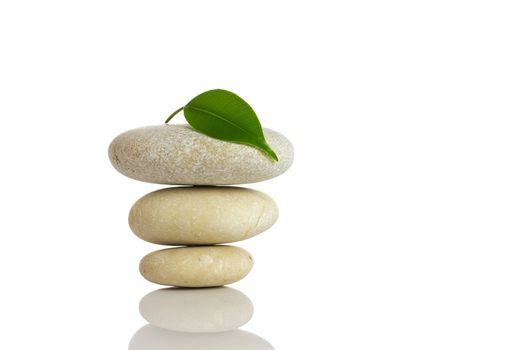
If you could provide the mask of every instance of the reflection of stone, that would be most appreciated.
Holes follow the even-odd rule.
[[[130,342],[128,350],[242,350],[273,350],[272,345],[262,338],[254,334],[244,331],[239,330],[217,333],[188,333],[171,331],[152,326],[153,325],[146,325],[135,333]]]
[[[144,319],[155,326],[170,330],[184,332],[222,332],[237,329],[249,321],[253,313],[253,305],[248,297],[236,289],[224,287],[216,288],[194,289],[170,288],[157,290],[146,295],[140,302],[139,310]]]

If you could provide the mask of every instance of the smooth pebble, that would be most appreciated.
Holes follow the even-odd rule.
[[[284,136],[277,132],[269,129],[264,129],[265,138],[279,158],[277,162],[258,149],[246,145],[224,141],[212,138],[196,131],[187,125],[168,125],[164,124],[139,128],[122,133],[113,140],[109,147],[109,157],[114,167],[125,176],[141,181],[162,184],[219,185],[245,184],[257,182],[273,178],[285,172],[292,165],[294,153],[292,144]]]
[[[278,209],[274,201],[267,194],[251,189],[235,187],[177,187],[159,190],[148,194],[138,200],[131,209],[129,215],[129,224],[132,231],[140,238],[151,243],[170,245],[205,245],[236,242],[249,238],[266,230],[274,224],[278,217]]]
[[[219,246],[188,247],[172,248],[156,251],[147,255],[141,260],[139,268],[144,278],[154,283],[171,286],[190,287],[209,287],[226,285],[241,280],[249,273],[253,265],[253,258],[247,251],[239,247],[219,245]]]

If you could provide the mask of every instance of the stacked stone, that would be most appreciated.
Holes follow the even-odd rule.
[[[278,216],[278,209],[275,203],[268,195],[255,190],[225,185],[246,184],[270,179],[284,173],[293,163],[293,146],[282,134],[264,128],[265,138],[280,159],[277,163],[262,152],[249,146],[217,140],[197,132],[186,125],[159,125],[130,130],[116,137],[109,147],[109,157],[114,167],[123,174],[134,179],[151,183],[190,186],[165,188],[148,194],[138,200],[131,209],[128,220],[131,230],[139,237],[148,242],[171,246],[183,246],[153,252],[145,256],[140,263],[140,272],[149,281],[163,285],[187,287],[209,287],[226,285],[244,278],[252,268],[253,258],[246,250],[225,244],[247,239],[268,229],[274,224]]]

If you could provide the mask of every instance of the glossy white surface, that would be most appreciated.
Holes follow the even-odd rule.
[[[155,327],[150,325],[147,325],[137,331],[130,341],[128,350],[229,350],[273,350],[272,345],[264,339],[252,333],[240,330],[218,333],[187,333],[171,331]]]
[[[253,314],[253,306],[249,298],[244,294],[236,289],[224,287],[195,289],[179,288],[160,289],[152,292],[143,297],[139,307],[140,313],[144,319],[155,326],[166,329],[183,332],[222,332],[237,329],[249,321]]]

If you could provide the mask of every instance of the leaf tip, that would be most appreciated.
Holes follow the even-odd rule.
[[[277,155],[269,145],[265,142],[263,144],[262,150],[271,158],[278,163],[279,159]]]
[[[275,151],[274,153],[272,149],[272,152],[270,154],[271,158],[276,162],[280,161],[279,160],[278,156],[275,154]]]

